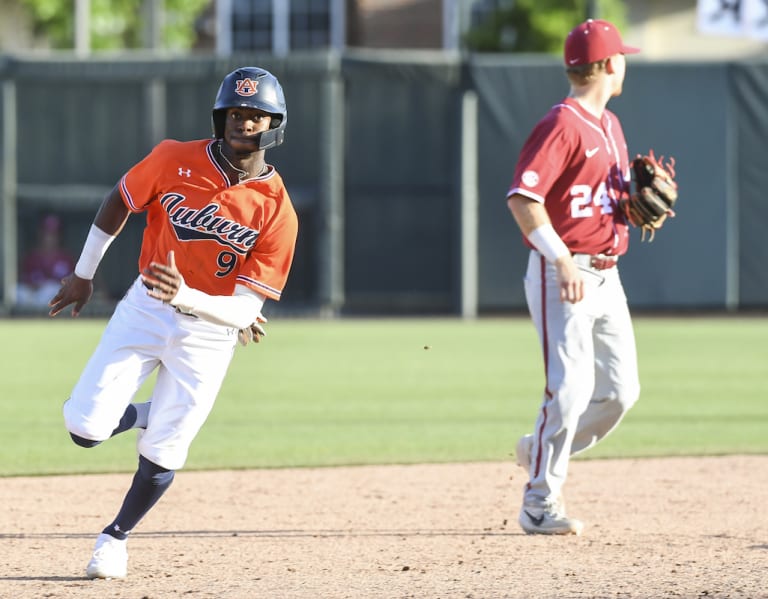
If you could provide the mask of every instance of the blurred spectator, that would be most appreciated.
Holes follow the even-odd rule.
[[[23,259],[19,275],[19,283],[17,289],[16,301],[17,305],[28,307],[47,307],[49,301],[57,292],[60,287],[62,279],[74,270],[75,259],[67,250],[61,247],[61,222],[57,216],[50,214],[44,217],[39,226],[37,244]]]

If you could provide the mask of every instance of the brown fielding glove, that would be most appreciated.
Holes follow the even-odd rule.
[[[671,157],[665,164],[663,156],[656,160],[652,149],[647,155],[639,155],[632,161],[631,166],[634,177],[636,191],[627,198],[620,199],[619,206],[631,224],[642,229],[642,241],[647,233],[651,234],[648,241],[652,241],[656,230],[660,229],[667,217],[674,217],[676,213],[672,209],[678,197],[677,184],[674,180],[675,172],[674,167],[675,161]]]

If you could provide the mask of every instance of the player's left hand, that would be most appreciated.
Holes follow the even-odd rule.
[[[657,159],[652,150],[646,155],[639,155],[632,161],[631,166],[634,177],[636,191],[628,196],[619,200],[619,205],[629,222],[642,230],[641,240],[645,240],[645,234],[649,233],[649,241],[653,240],[656,231],[662,227],[667,217],[675,217],[673,209],[678,197],[678,186],[675,180],[675,159],[671,158],[665,162],[664,157]]]
[[[167,264],[152,262],[149,267],[144,270],[141,276],[143,282],[149,290],[147,294],[166,303],[171,302],[184,284],[184,280],[175,263],[175,256],[173,251],[168,251]]]
[[[71,315],[76,318],[84,306],[90,299],[93,293],[93,284],[92,280],[82,279],[73,273],[62,279],[60,289],[48,304],[50,308],[49,315],[53,317],[60,313],[67,306],[73,304]]]

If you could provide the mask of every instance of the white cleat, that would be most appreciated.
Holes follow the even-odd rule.
[[[86,569],[86,576],[90,579],[94,579],[125,578],[127,574],[127,563],[128,559],[127,546],[127,540],[120,540],[106,534],[102,533],[97,539],[92,557]]]
[[[549,504],[539,508],[523,505],[519,518],[519,523],[522,529],[528,534],[571,535],[580,535],[584,527],[583,523],[579,520],[567,517],[563,510],[556,505]]]

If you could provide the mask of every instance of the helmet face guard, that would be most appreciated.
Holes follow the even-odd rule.
[[[276,77],[266,70],[256,67],[243,67],[232,72],[225,77],[220,85],[212,111],[213,132],[215,138],[220,139],[224,136],[226,113],[228,109],[241,107],[257,109],[267,113],[272,117],[270,129],[252,137],[258,150],[265,150],[279,145],[283,142],[287,117],[287,108],[282,88]]]

